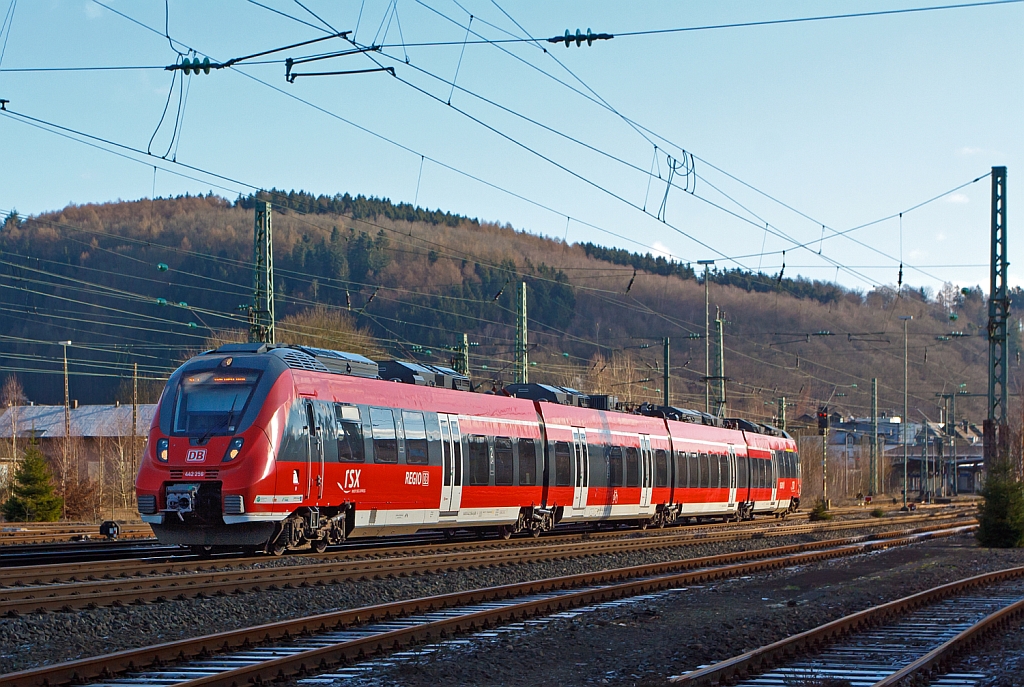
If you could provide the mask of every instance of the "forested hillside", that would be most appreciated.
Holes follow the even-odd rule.
[[[469,334],[474,382],[488,387],[510,379],[517,282],[527,281],[532,381],[546,381],[615,394],[632,402],[661,399],[661,337],[671,337],[673,403],[704,408],[704,286],[691,266],[589,243],[574,245],[448,213],[348,195],[328,197],[275,191],[273,218],[279,340],[314,340],[393,356],[447,364],[464,331]],[[70,340],[71,396],[87,403],[109,402],[126,390],[132,363],[138,363],[148,397],[184,357],[214,340],[245,336],[245,308],[251,300],[252,200],[207,196],[76,206],[31,218],[9,217],[0,230],[0,376],[16,371],[32,401],[54,403],[62,399],[61,347],[51,342]],[[911,314],[909,349],[912,416],[937,419],[936,392],[984,392],[987,352],[984,328],[987,307],[980,289],[949,285],[933,298],[926,290],[881,288],[862,294],[827,283],[731,270],[711,273],[711,309],[723,318],[730,412],[769,420],[781,394],[792,400],[791,418],[826,402],[843,412],[867,415],[871,377],[879,377],[880,409],[902,412],[903,342],[901,315]],[[982,403],[965,397],[957,408],[977,419]]]

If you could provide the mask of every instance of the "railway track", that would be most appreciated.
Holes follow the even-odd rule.
[[[170,562],[141,566],[135,563],[95,565],[47,566],[45,570],[22,569],[0,572],[0,616],[46,611],[66,611],[90,607],[144,602],[340,583],[346,580],[391,577],[542,562],[607,554],[672,548],[685,545],[861,529],[868,523],[859,520],[835,523],[809,523],[734,531],[705,532],[665,531],[643,535],[588,537],[566,535],[515,545],[500,545],[493,541],[443,544],[375,550],[371,556],[363,552],[335,554],[331,562],[253,568],[249,561],[231,561],[224,569],[210,569],[210,562]],[[902,526],[930,522],[930,530],[961,519],[956,516],[921,516],[901,519]],[[114,579],[97,579],[105,575]]]
[[[960,654],[992,632],[1024,615],[1024,566],[970,577],[859,612],[733,658],[670,679],[670,683],[691,687],[722,684],[767,687],[834,680],[854,686],[892,687],[910,680],[927,681],[931,684],[968,686],[980,683],[986,676],[967,673],[945,674],[945,668]]]
[[[0,524],[0,547],[31,544],[49,544],[63,542],[74,542],[94,540],[107,540],[100,532],[99,524],[75,523],[23,523],[15,522]],[[151,528],[143,523],[119,524],[118,539],[154,539]]]
[[[266,557],[215,556],[207,560],[202,560],[178,547],[154,546],[133,552],[139,555],[119,560],[80,559],[62,548],[50,550],[52,563],[17,565],[0,554],[0,587],[51,583],[95,578],[132,577],[180,572],[204,571],[249,565],[267,561]],[[439,533],[430,532],[404,538],[372,539],[356,539],[322,554],[307,552],[290,553],[288,557],[325,559],[375,555],[380,556],[409,555],[463,549],[536,544],[538,540],[520,537],[507,542],[490,539],[481,540],[470,534],[442,541]],[[714,542],[722,532],[732,532],[744,537],[746,531],[769,532],[780,527],[794,528],[794,520],[806,520],[806,513],[799,513],[789,520],[764,520],[740,523],[707,523],[699,525],[642,532],[632,528],[597,531],[562,531],[545,535],[539,541],[543,542],[667,536]],[[878,527],[973,515],[973,508],[942,508],[915,515],[900,515],[895,518],[862,518],[812,525],[810,531],[855,526],[849,523],[857,522],[859,527]],[[113,545],[129,549],[131,543]]]
[[[434,642],[457,635],[626,597],[864,553],[969,531],[973,526],[954,526],[923,533],[890,532],[873,540],[858,537],[588,573],[341,611],[126,651],[0,676],[0,683],[13,687],[31,687],[69,684],[155,684],[199,687],[258,684],[303,674],[327,672],[370,657],[423,642]]]

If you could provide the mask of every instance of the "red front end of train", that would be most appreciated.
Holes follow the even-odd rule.
[[[507,537],[520,531],[535,534],[569,522],[630,522],[662,526],[697,518],[749,518],[756,514],[785,514],[800,503],[800,468],[795,442],[784,432],[742,421],[714,422],[697,412],[686,418],[663,412],[643,414],[608,411],[377,379],[377,365],[361,356],[301,347],[235,344],[193,358],[172,375],[162,395],[136,483],[140,513],[161,542],[204,548],[222,546],[274,552],[312,547],[317,550],[352,537],[409,533],[424,529],[486,528]]]

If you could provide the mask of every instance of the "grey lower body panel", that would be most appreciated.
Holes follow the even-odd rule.
[[[247,522],[238,524],[201,526],[169,526],[165,524],[151,524],[154,533],[161,544],[216,546],[226,545],[241,546],[258,546],[267,542],[274,532],[277,525],[275,522]]]

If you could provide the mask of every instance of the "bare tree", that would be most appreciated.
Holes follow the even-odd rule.
[[[130,417],[120,417],[117,423],[117,431],[115,435],[109,438],[106,462],[114,497],[121,508],[128,508],[132,503],[134,496],[134,449]]]
[[[18,463],[17,442],[17,431],[20,407],[29,401],[25,394],[25,389],[15,375],[8,375],[0,391],[0,412],[7,408],[7,420],[10,424],[10,445],[5,447],[4,454],[0,460],[0,494],[6,498],[10,480],[14,477],[14,466]]]

